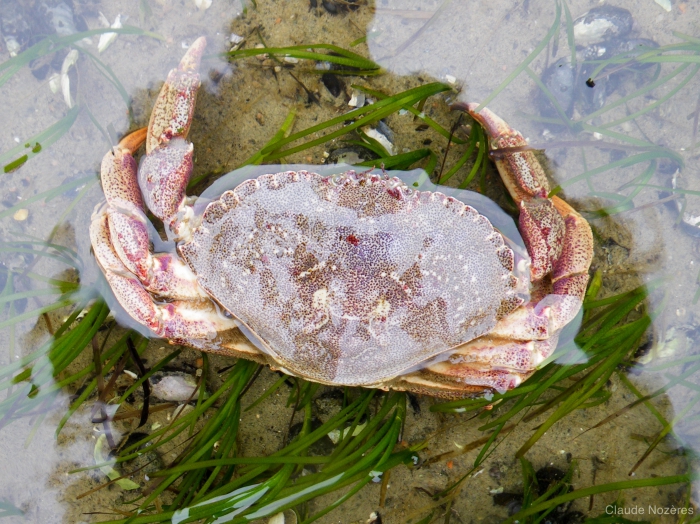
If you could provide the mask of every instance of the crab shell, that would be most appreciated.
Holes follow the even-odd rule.
[[[522,136],[488,110],[476,115],[474,105],[464,107],[486,127],[493,148],[518,150],[502,155],[498,168],[521,211],[519,223],[533,265],[515,264],[514,254],[488,219],[460,201],[437,192],[417,191],[384,174],[348,172],[327,177],[303,171],[268,174],[245,182],[208,205],[200,217],[183,194],[192,168],[192,145],[185,142],[199,81],[196,71],[206,42],[200,38],[168,77],[154,108],[148,131],[130,135],[103,159],[102,178],[107,203],[97,207],[91,226],[91,239],[96,258],[120,306],[151,334],[208,351],[252,359],[309,380],[330,384],[402,389],[454,398],[489,389],[504,391],[518,385],[553,351],[560,331],[580,310],[593,249],[589,225],[563,200],[547,198],[547,178]],[[152,253],[144,204],[164,223],[179,253]],[[147,153],[138,172],[132,154],[145,139]],[[534,286],[528,302],[529,280]]]
[[[484,216],[457,200],[442,194],[409,190],[400,180],[376,174],[348,172],[328,177],[306,172],[288,172],[266,175],[245,182],[208,206],[190,241],[179,246],[179,251],[198,278],[198,282],[216,301],[258,335],[272,359],[290,372],[318,382],[348,385],[379,385],[442,353],[491,331],[498,320],[513,312],[523,301],[517,290],[513,253]]]

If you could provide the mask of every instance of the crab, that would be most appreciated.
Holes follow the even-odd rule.
[[[98,264],[118,304],[149,335],[214,353],[249,359],[301,378],[325,384],[403,390],[446,398],[459,398],[490,391],[503,392],[523,382],[555,349],[560,332],[579,313],[587,284],[593,244],[590,226],[569,204],[550,194],[546,175],[524,138],[492,112],[469,103],[461,107],[485,128],[504,184],[520,210],[518,223],[529,257],[519,257],[485,216],[463,202],[438,192],[418,191],[383,173],[350,171],[325,177],[307,171],[271,173],[247,180],[204,206],[184,194],[192,169],[193,145],[186,141],[199,85],[198,66],[207,41],[199,37],[169,75],[155,103],[148,128],[130,134],[105,155],[100,169],[105,201],[96,207],[90,226],[91,243]],[[169,241],[163,243],[146,216],[146,209],[163,222]],[[138,170],[133,155],[144,141],[147,149]]]

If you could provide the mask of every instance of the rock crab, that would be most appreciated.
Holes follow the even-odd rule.
[[[319,383],[407,390],[453,399],[488,390],[504,391],[522,383],[555,348],[560,330],[580,311],[592,256],[592,235],[588,223],[562,199],[550,197],[545,173],[522,136],[486,108],[477,114],[475,103],[463,106],[488,132],[491,149],[499,149],[497,165],[507,188],[520,209],[519,227],[532,263],[517,259],[497,229],[473,208],[439,192],[416,191],[385,174],[348,172],[327,177],[303,171],[268,174],[246,181],[212,202],[200,214],[184,192],[192,169],[193,144],[186,142],[200,80],[197,72],[206,41],[201,37],[190,47],[177,68],[171,71],[156,101],[148,127],[127,136],[102,159],[101,176],[106,200],[95,209],[90,227],[91,243],[98,263],[120,306],[152,335],[204,350],[253,360]],[[153,228],[146,217],[144,204],[163,224],[177,252],[151,252]],[[146,152],[139,170],[132,155],[145,140]]]

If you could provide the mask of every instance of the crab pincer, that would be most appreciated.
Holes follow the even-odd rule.
[[[485,130],[489,139],[489,150],[498,152],[494,162],[507,189],[520,210],[519,228],[532,262],[531,269],[532,283],[539,284],[552,296],[543,303],[554,309],[551,313],[551,330],[558,331],[572,319],[579,310],[585,293],[588,280],[588,271],[593,257],[593,239],[589,223],[565,201],[556,196],[549,197],[550,187],[545,173],[533,150],[529,149],[524,137],[486,107],[477,113],[478,103],[457,104],[455,108],[467,111]]]
[[[199,338],[215,344],[220,332],[235,329],[235,322],[219,313],[198,284],[195,275],[174,253],[152,253],[144,201],[150,210],[169,227],[177,214],[187,214],[184,196],[192,165],[192,145],[185,143],[199,85],[198,67],[206,42],[203,37],[194,43],[177,68],[171,71],[157,100],[147,129],[141,129],[128,135],[102,159],[101,179],[106,201],[95,209],[90,229],[91,241],[96,258],[118,301],[127,313],[159,336],[184,343],[196,344]],[[147,154],[139,171],[133,155],[145,141]]]

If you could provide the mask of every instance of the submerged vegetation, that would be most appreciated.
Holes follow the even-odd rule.
[[[8,343],[9,356],[0,370],[0,431],[18,419],[29,419],[37,428],[54,409],[61,390],[72,387],[76,393],[55,429],[58,435],[78,410],[90,410],[93,423],[100,424],[116,457],[73,471],[102,470],[118,471],[146,452],[167,452],[172,459],[149,471],[143,490],[120,482],[156,460],[123,474],[110,475],[96,490],[115,483],[124,488],[124,504],[105,509],[118,522],[246,522],[293,509],[300,522],[311,522],[336,509],[370,482],[381,482],[384,498],[392,467],[418,468],[438,460],[450,460],[478,449],[473,462],[456,482],[430,494],[433,502],[414,522],[450,521],[450,508],[462,489],[519,424],[536,420],[540,423],[515,452],[522,465],[525,486],[521,506],[506,522],[541,522],[553,509],[571,501],[615,492],[621,505],[625,489],[676,484],[685,486],[684,507],[689,507],[693,473],[626,480],[575,488],[574,463],[564,478],[538,491],[533,488],[534,470],[525,457],[547,431],[577,410],[603,405],[612,397],[611,378],[639,399],[602,419],[593,430],[634,409],[648,409],[661,427],[630,474],[673,433],[675,423],[700,400],[696,385],[689,380],[700,368],[700,356],[692,355],[649,368],[664,373],[665,384],[649,394],[640,393],[625,375],[637,362],[640,347],[649,343],[652,323],[667,306],[663,279],[615,293],[605,291],[605,275],[598,271],[590,281],[578,333],[569,333],[554,355],[523,385],[504,394],[431,404],[430,411],[470,420],[485,436],[450,454],[431,457],[424,454],[433,436],[407,443],[402,437],[410,398],[402,393],[344,389],[337,400],[337,409],[322,421],[316,419],[315,399],[327,388],[283,375],[254,399],[260,366],[240,360],[223,369],[212,365],[212,357],[203,354],[190,410],[181,409],[168,423],[121,447],[113,439],[113,426],[127,419],[143,423],[163,405],[149,406],[148,379],[182,354],[177,347],[146,367],[142,361],[149,342],[135,332],[117,328],[95,284],[78,283],[85,262],[73,248],[54,242],[53,234],[47,240],[22,235],[0,243],[3,256],[26,259],[24,268],[0,266],[0,326]],[[272,164],[335,141],[370,152],[372,159],[362,164],[397,169],[423,168],[434,183],[486,189],[490,167],[483,131],[475,124],[466,137],[459,118],[440,123],[423,112],[428,98],[454,99],[454,87],[440,82],[426,83],[391,94],[372,87],[371,78],[385,73],[377,64],[350,50],[322,43],[294,46],[241,49],[227,53],[232,62],[264,54],[275,62],[285,57],[300,60],[293,74],[315,75],[329,71],[315,68],[316,63],[333,63],[332,73],[353,79],[353,88],[373,101],[305,129],[293,130],[297,111],[292,110],[277,133],[240,165]],[[700,39],[676,33],[679,42],[630,56],[615,56],[600,64],[593,77],[610,65],[621,68],[644,62],[656,68],[640,87],[578,120],[570,118],[530,67],[561,32],[573,41],[572,17],[565,2],[557,2],[553,24],[540,44],[481,105],[486,105],[519,75],[528,75],[556,108],[557,117],[531,116],[535,120],[566,128],[573,138],[567,145],[580,152],[585,167],[588,151],[602,147],[626,153],[620,158],[585,170],[561,182],[552,194],[580,182],[588,185],[588,196],[606,203],[584,210],[588,218],[605,217],[637,209],[634,201],[645,191],[658,190],[649,183],[662,160],[682,165],[680,155],[659,145],[612,130],[614,126],[647,116],[694,80],[700,67]],[[267,456],[241,456],[238,442],[241,414],[285,394],[299,430]],[[80,113],[86,113],[105,138],[112,136],[78,95],[77,104],[53,125],[0,155],[5,174],[21,168],[69,132]],[[394,155],[363,129],[398,113],[412,115],[416,124],[433,130],[443,141]],[[68,202],[55,224],[61,224],[98,180],[91,174],[40,193],[0,212],[3,220],[25,207],[61,197]],[[80,41],[105,29],[63,37],[48,37],[0,66],[0,87],[35,58],[72,46],[85,54]],[[23,355],[14,330],[21,321],[43,318],[53,338],[30,353]],[[688,389],[693,394],[684,412],[668,421],[651,401],[675,387]],[[630,169],[629,180],[614,193],[595,189],[598,175],[622,168]],[[598,117],[638,101],[663,85],[667,89],[655,102],[604,123]],[[119,91],[134,121],[129,95],[109,67],[92,54],[86,54],[100,73]],[[45,258],[64,266],[63,278],[49,277],[34,269]],[[116,384],[127,367],[137,376],[126,388]],[[108,31],[159,38],[131,26]],[[192,179],[191,186],[206,186],[210,173]],[[0,502],[1,515],[17,514],[17,508]],[[316,448],[334,434],[334,444],[318,454]],[[663,189],[673,195],[697,195],[676,187]],[[325,506],[320,510],[308,502],[324,495]],[[140,390],[143,408],[129,409]],[[60,312],[65,317],[55,330],[52,325]],[[56,297],[48,303],[36,299],[48,296]]]

